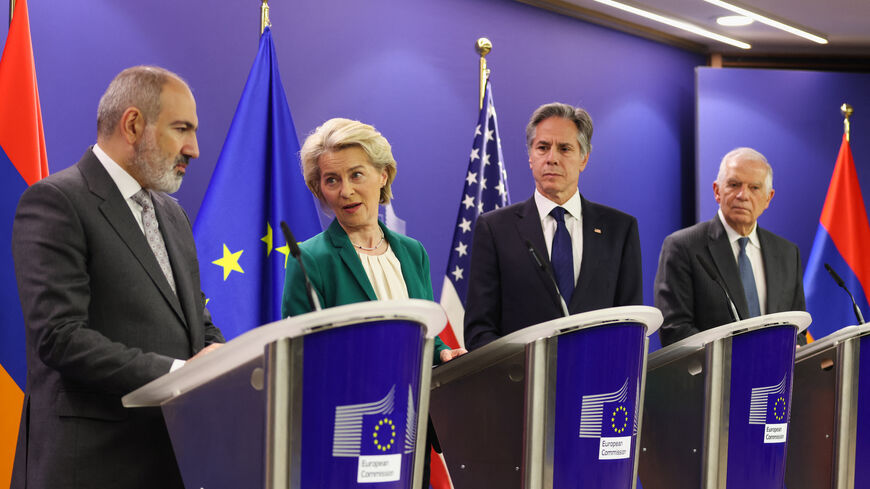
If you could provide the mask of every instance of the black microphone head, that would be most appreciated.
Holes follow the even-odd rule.
[[[542,269],[546,270],[546,265],[544,261],[531,242],[527,239],[525,239],[524,242],[528,250],[531,254],[537,265]]]
[[[841,277],[838,275],[828,263],[825,263],[824,266],[829,273],[835,281],[837,285],[843,288],[845,288],[845,284]]]
[[[280,225],[291,254],[294,258],[298,258],[301,252],[299,248],[298,244],[288,226],[285,221],[281,221]]]
[[[705,257],[700,254],[695,254],[696,258],[699,262],[704,270],[713,281],[718,282],[718,276],[713,266]]]

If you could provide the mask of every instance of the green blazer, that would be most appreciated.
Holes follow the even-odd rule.
[[[328,229],[300,244],[303,262],[313,287],[318,294],[321,304],[325,308],[373,300],[377,298],[360,260],[347,235],[336,219],[332,221]],[[433,300],[428,254],[420,243],[413,239],[391,231],[379,220],[379,225],[383,231],[386,239],[401,264],[402,273],[410,298]],[[282,303],[282,316],[286,317],[310,312],[301,269],[295,259],[288,259]],[[440,350],[450,349],[436,336],[433,364],[440,364]]]

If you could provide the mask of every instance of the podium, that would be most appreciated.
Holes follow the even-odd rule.
[[[866,462],[870,454],[870,350],[870,324],[844,328],[797,350],[794,379],[795,389],[791,421],[794,428],[789,438],[786,484],[789,489],[817,488],[870,488],[870,467]]]
[[[122,400],[126,407],[161,406],[185,486],[190,489],[287,488],[347,489],[416,488],[421,485],[434,338],[446,324],[446,316],[438,304],[420,300],[367,302],[327,309],[268,324],[245,333],[215,351],[128,394]]]
[[[781,489],[784,485],[786,448],[797,332],[805,329],[812,320],[807,312],[784,312],[752,318],[704,331],[650,354],[644,412],[640,461],[640,478],[644,489]]]
[[[454,485],[458,489],[501,488],[633,488],[636,477],[636,453],[643,396],[648,336],[660,326],[663,317],[657,309],[643,306],[628,306],[577,314],[522,329],[436,368],[433,373],[430,412]]]

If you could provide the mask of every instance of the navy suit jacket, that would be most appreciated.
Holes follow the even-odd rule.
[[[473,242],[464,324],[466,346],[471,350],[517,330],[563,316],[561,307],[554,284],[535,263],[525,243],[530,241],[545,260],[548,255],[538,210],[533,197],[526,201],[483,214],[477,220]],[[583,247],[581,269],[568,309],[571,314],[624,305],[642,304],[642,264],[637,222],[634,217],[611,208],[588,201],[581,194],[583,227]]]
[[[11,488],[48,489],[91,487],[158,488],[183,488],[166,428],[158,408],[126,409],[121,406],[121,396],[168,372],[174,359],[187,359],[210,343],[224,341],[221,333],[212,323],[200,290],[198,263],[190,223],[182,208],[168,195],[152,191],[154,207],[173,270],[177,290],[174,294],[126,201],[96,156],[89,149],[76,165],[29,186],[20,199],[13,226],[12,250],[26,329],[27,384]]]
[[[700,265],[697,255],[702,255],[715,267],[736,307],[741,318],[748,318],[748,306],[733,251],[721,219],[717,216],[712,219],[675,232],[667,237],[663,243],[655,283],[655,304],[665,317],[660,331],[661,345],[666,346],[701,331],[732,322],[729,303],[721,289]],[[758,226],[757,232],[761,247],[767,290],[766,313],[805,310],[800,253],[796,245]],[[800,344],[805,344],[805,334],[797,338]]]

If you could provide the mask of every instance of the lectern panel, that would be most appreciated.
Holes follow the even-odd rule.
[[[634,449],[638,433],[642,366],[646,326],[636,323],[602,325],[558,336],[553,485],[554,488],[591,487],[632,488],[634,476]]]
[[[781,489],[784,480],[785,472],[786,441],[788,429],[796,339],[795,326],[786,325],[770,327],[736,335],[732,341],[727,483],[728,489]]]
[[[855,458],[853,462],[855,466],[855,488],[864,489],[870,488],[870,448],[870,335],[864,335],[860,340],[858,354],[858,377],[857,381],[858,389],[857,395],[858,403]]]
[[[417,367],[421,362],[421,352],[425,340],[422,326],[415,322],[399,320],[368,322],[351,328],[338,328],[312,333],[304,337],[302,419],[301,488],[344,489],[358,487],[369,489],[409,489],[411,485],[417,436],[417,421],[420,408],[418,396],[421,379]]]

